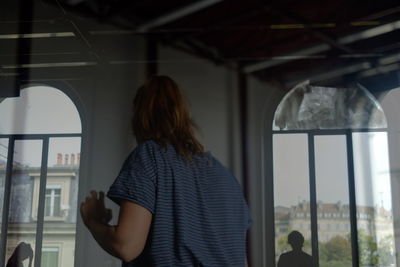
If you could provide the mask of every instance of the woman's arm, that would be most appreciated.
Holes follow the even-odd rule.
[[[141,254],[145,245],[150,228],[152,219],[152,213],[143,207],[132,202],[123,200],[121,203],[119,215],[118,224],[114,226],[107,224],[112,217],[106,218],[108,212],[104,205],[104,193],[100,192],[98,200],[97,193],[92,191],[90,196],[86,198],[86,201],[81,204],[81,213],[83,221],[99,245],[110,254],[126,262],[131,261]]]

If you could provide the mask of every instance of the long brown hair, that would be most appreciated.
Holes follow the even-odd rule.
[[[132,128],[138,144],[145,142],[147,140],[153,140],[165,148],[169,144],[173,145],[176,151],[187,160],[192,161],[192,154],[200,154],[204,152],[204,148],[196,138],[193,130],[198,128],[191,118],[187,102],[180,90],[176,82],[167,76],[153,76],[142,86],[138,90],[133,102],[133,111]]]

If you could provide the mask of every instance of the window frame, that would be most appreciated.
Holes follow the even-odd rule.
[[[47,179],[47,170],[49,142],[50,138],[79,137],[81,145],[81,152],[86,149],[86,142],[89,131],[88,126],[88,120],[86,116],[86,110],[81,97],[72,85],[66,79],[50,79],[45,77],[37,81],[33,80],[29,80],[21,82],[20,90],[22,90],[37,86],[51,87],[55,90],[60,90],[67,97],[71,100],[78,112],[81,125],[81,132],[77,133],[64,133],[42,134],[0,134],[0,138],[4,138],[8,139],[8,146],[7,163],[5,168],[4,191],[3,209],[2,218],[8,218],[9,212],[11,184],[12,166],[13,158],[14,144],[16,140],[42,140],[42,157],[40,177],[40,184],[39,195],[43,197],[45,193],[45,185],[42,181]],[[34,262],[34,266],[40,266],[42,244],[43,238],[44,212],[44,198],[42,197],[38,207],[38,213],[37,230],[35,249],[34,253],[35,257]],[[0,256],[2,252],[5,257],[0,257],[0,266],[4,266],[6,261],[5,256],[5,252],[7,248],[7,237],[0,239]],[[74,255],[74,266],[76,266],[81,252],[77,247],[78,242],[82,237],[76,233]],[[85,164],[86,157],[81,154],[79,170],[79,177],[83,177],[82,173],[86,173]],[[1,222],[1,230],[4,234],[8,227],[8,220]],[[84,179],[79,179],[78,188],[85,187]],[[78,233],[79,220],[75,226]],[[0,105],[3,100],[8,98],[0,98]],[[78,192],[78,203],[80,196],[80,189]]]
[[[42,153],[40,175],[40,179],[39,196],[37,217],[36,224],[36,239],[34,255],[34,266],[40,266],[41,258],[44,225],[45,215],[44,217],[45,197],[48,172],[48,162],[49,142],[50,138],[60,138],[77,137],[81,138],[81,144],[82,142],[82,133],[71,133],[69,134],[0,134],[0,138],[4,138],[8,139],[8,150],[5,179],[4,192],[3,208],[1,228],[1,233],[4,233],[0,241],[0,255],[5,255],[0,258],[0,266],[4,266],[6,261],[5,257],[7,246],[7,234],[11,192],[11,183],[14,159],[13,154],[16,140],[42,140]]]
[[[281,92],[262,104],[262,114],[259,135],[257,135],[261,149],[260,150],[261,161],[260,163],[260,182],[254,182],[254,185],[260,185],[260,190],[259,194],[255,194],[257,200],[260,199],[262,204],[257,209],[260,215],[259,220],[262,233],[261,238],[254,238],[261,246],[263,250],[257,250],[255,255],[260,258],[264,266],[276,266],[275,232],[280,230],[275,228],[274,170],[273,141],[274,134],[295,133],[297,131],[274,129],[273,125],[277,108],[285,98],[288,92]],[[398,125],[398,117],[392,115],[399,111],[391,106],[387,107],[383,106],[383,98],[387,94],[373,94],[381,106],[387,121],[387,128],[364,129],[366,128],[353,129],[345,128],[341,129],[323,130],[298,130],[297,133],[315,132],[319,134],[326,131],[326,135],[337,131],[354,133],[358,131],[367,132],[373,132],[375,131],[387,133],[389,149],[389,162],[391,166],[399,166],[392,163],[393,159],[398,159],[398,153],[393,153],[391,147],[398,147],[398,139],[393,140],[394,136],[392,136],[394,132],[398,133],[400,131],[393,125]],[[392,199],[397,199],[400,194],[398,190],[394,188],[392,183]],[[394,250],[398,251],[400,240],[395,236]],[[395,205],[393,206],[393,217],[399,216]],[[399,223],[396,228],[396,222],[393,218],[393,226],[394,230],[398,229]],[[397,191],[397,198],[394,197],[393,190]],[[350,230],[351,226],[348,224],[343,226]],[[397,87],[386,91],[389,92],[400,88]],[[400,262],[399,256],[395,256],[396,261]],[[349,217],[348,213],[345,217]]]
[[[315,146],[314,141],[316,136],[331,135],[331,136],[338,135],[345,136],[346,140],[347,163],[348,169],[349,204],[350,228],[352,255],[352,266],[359,266],[359,254],[358,237],[357,222],[359,218],[359,215],[356,208],[356,194],[353,149],[353,133],[383,132],[388,133],[388,128],[375,128],[367,129],[363,128],[355,129],[348,129],[326,129],[304,130],[272,130],[271,139],[277,134],[306,134],[308,141],[309,171],[310,205],[311,239],[311,243],[312,255],[316,262],[319,262],[318,229],[318,214],[317,209],[318,205],[317,200],[315,164]],[[267,255],[275,259],[275,241],[273,239],[274,245],[273,254]],[[272,208],[273,218],[273,226],[275,223],[275,216]],[[272,232],[275,240],[275,235],[273,228]],[[273,172],[272,174],[272,184],[274,179]],[[272,199],[274,199],[275,192],[273,192]],[[271,156],[272,161],[275,160]],[[272,151],[274,149],[272,145]]]
[[[52,247],[43,247],[42,250],[42,255],[40,256],[43,256],[43,252],[48,252],[46,253],[51,252],[49,253],[53,252],[56,252],[57,254],[57,265],[54,267],[58,267],[60,264],[60,253],[61,251],[59,246],[55,247],[54,246]],[[41,264],[40,266],[42,266],[42,261]]]
[[[60,198],[60,216],[45,216],[45,221],[62,221],[66,220],[68,214],[63,214],[62,212],[63,206],[69,205],[68,200],[69,202],[69,196],[71,188],[71,179],[75,178],[75,172],[63,172],[61,176],[57,176],[52,173],[48,173],[46,183],[46,189],[61,189]],[[32,209],[32,211],[38,207],[38,200],[40,181],[40,176],[38,173],[30,174],[30,176],[34,178]],[[37,220],[37,213],[33,212],[32,215],[32,220]]]
[[[53,188],[48,188],[50,187],[46,186],[45,201],[45,218],[48,217],[52,218],[53,217],[57,217],[55,218],[62,217],[61,210],[61,189],[62,191],[61,185]],[[56,204],[56,200],[57,196],[59,198],[58,202],[58,214],[56,214],[57,210]],[[46,204],[49,205],[49,214],[46,214]],[[50,198],[50,203],[48,203],[46,202],[48,195]],[[50,191],[50,195],[46,192]]]

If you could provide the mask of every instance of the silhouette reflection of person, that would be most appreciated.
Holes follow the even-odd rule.
[[[300,232],[296,231],[292,231],[288,236],[288,242],[292,248],[292,251],[287,252],[280,255],[278,262],[278,267],[313,267],[312,260],[312,256],[302,251],[302,249],[304,242],[304,237]]]
[[[7,263],[6,267],[23,267],[23,261],[29,258],[29,265],[27,266],[32,267],[33,251],[31,247],[30,244],[24,242],[20,242],[9,259]]]

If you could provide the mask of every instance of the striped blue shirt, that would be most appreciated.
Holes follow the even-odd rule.
[[[153,215],[153,220],[145,248],[141,255],[133,261],[128,263],[123,263],[124,266],[188,267],[193,266],[212,267],[243,267],[245,263],[245,233],[251,224],[248,208],[240,186],[236,179],[209,151],[200,156],[194,156],[192,162],[185,161],[182,157],[178,155],[171,144],[165,149],[153,141],[146,141],[136,147],[126,160],[118,176],[108,191],[107,196],[118,204],[123,200],[131,201],[149,210]]]

